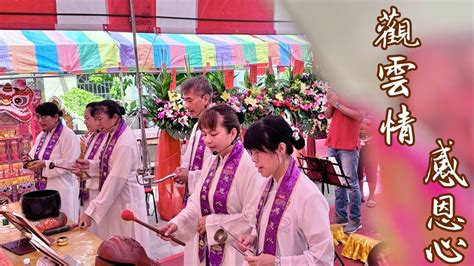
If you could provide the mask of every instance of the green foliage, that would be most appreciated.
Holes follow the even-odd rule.
[[[94,94],[86,91],[79,88],[73,88],[64,94],[65,95],[60,96],[61,101],[62,101],[66,111],[77,116],[82,116],[84,112],[86,105],[91,102],[104,100],[102,97],[94,95]]]
[[[131,75],[131,74],[123,76],[122,79],[122,88],[121,90],[120,82],[120,78],[118,75],[114,74],[94,74],[89,77],[89,81],[90,81],[96,84],[111,83],[112,83],[112,87],[110,89],[109,93],[112,99],[119,100],[120,100],[125,96],[125,92],[127,88],[131,86],[134,82],[133,81],[135,77],[135,75]]]

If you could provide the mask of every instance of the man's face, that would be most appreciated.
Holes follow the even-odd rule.
[[[208,105],[210,96],[208,95],[202,95],[193,88],[191,88],[191,89],[184,93],[183,94],[183,99],[185,103],[185,107],[192,118],[199,118],[202,112],[206,107]]]

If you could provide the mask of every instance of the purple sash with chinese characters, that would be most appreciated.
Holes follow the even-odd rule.
[[[99,187],[99,191],[100,191],[109,173],[109,160],[113,151],[115,145],[120,137],[127,127],[127,126],[123,119],[122,119],[119,125],[113,134],[113,135],[110,140],[106,145],[102,152],[99,165],[100,166]]]
[[[239,142],[237,142],[224,164],[223,169],[220,175],[213,198],[213,209],[215,214],[228,214],[227,209],[227,198],[239,163],[244,150],[243,145]],[[220,156],[214,162],[202,186],[200,194],[201,216],[203,217],[207,215],[212,214],[209,201],[209,191],[220,161]],[[213,245],[210,249],[209,259],[212,266],[221,264],[223,257],[225,244],[218,245]],[[206,234],[199,235],[199,258],[202,262],[205,256],[207,247],[206,238]]]
[[[201,170],[203,165],[204,156],[205,148],[206,148],[204,140],[205,139],[202,133],[199,140],[199,141],[193,160],[191,167],[189,170]]]
[[[263,253],[267,254],[276,255],[276,247],[278,227],[288,204],[291,194],[300,174],[300,172],[293,158],[292,158],[289,166],[285,174],[277,191],[270,213],[267,226],[265,231],[265,235]],[[262,212],[270,190],[273,183],[273,178],[267,184],[260,200],[257,211],[257,233],[260,229],[260,217]]]
[[[204,140],[205,139],[203,135],[201,134],[195,154],[193,159],[192,164],[189,165],[188,170],[189,171],[201,170],[203,165],[204,157],[204,153],[206,148]],[[183,203],[186,204],[189,197],[190,192],[189,191],[188,182],[186,182],[185,187],[185,194],[183,199]],[[193,146],[192,148],[194,148],[194,143],[195,139],[194,140],[192,144]],[[192,157],[192,153],[191,151],[191,155]]]
[[[57,125],[50,139],[49,140],[41,159],[44,160],[49,160],[53,150],[58,141],[63,129],[63,126],[60,120],[59,120]],[[42,170],[37,170],[34,174],[35,182],[35,186],[37,190],[43,190],[46,188],[47,184],[47,179],[43,180],[41,179],[42,175]],[[43,135],[36,150],[34,155],[34,159],[38,160],[39,159],[39,154],[44,144],[46,138],[48,134],[47,132],[43,132]]]
[[[87,151],[95,138],[95,141],[89,154],[87,157],[88,160],[93,160],[98,151],[104,139],[106,134],[104,133],[99,133],[96,139],[95,137],[96,135],[91,136],[91,137],[88,142],[85,149]],[[80,182],[80,192],[79,197],[81,200],[81,204],[82,204],[89,199],[89,191],[85,188],[86,184],[86,180]]]

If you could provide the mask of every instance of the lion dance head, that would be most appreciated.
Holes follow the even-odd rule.
[[[22,122],[28,122],[32,117],[32,113],[29,107],[33,100],[34,93],[26,84],[25,80],[15,80],[11,83],[0,84],[0,114],[5,113],[18,120]]]

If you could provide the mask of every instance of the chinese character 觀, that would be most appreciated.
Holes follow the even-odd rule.
[[[405,18],[400,21],[397,20],[401,15],[398,10],[395,6],[391,6],[390,14],[385,10],[381,10],[381,16],[377,17],[378,23],[376,27],[376,31],[379,35],[373,42],[373,46],[378,46],[380,45],[382,49],[386,50],[389,45],[394,45],[402,43],[405,47],[417,47],[421,45],[421,41],[417,38],[412,41],[411,30],[411,22],[409,19]]]

